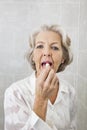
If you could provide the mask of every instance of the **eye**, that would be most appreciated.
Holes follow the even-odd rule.
[[[39,49],[43,48],[43,45],[37,45],[36,48]]]
[[[56,46],[55,46],[50,47],[54,50],[58,50],[60,49]]]

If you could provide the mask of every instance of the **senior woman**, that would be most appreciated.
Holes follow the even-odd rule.
[[[30,49],[28,53],[27,58],[31,65],[34,70],[34,72],[28,77],[22,80],[12,84],[5,92],[4,110],[5,112],[5,130],[76,130],[76,100],[75,91],[73,87],[62,79],[60,79],[57,73],[63,71],[66,67],[68,65],[72,62],[72,55],[70,49],[70,43],[71,43],[70,39],[61,26],[55,25],[50,26],[44,25],[36,32],[30,37],[29,46]]]

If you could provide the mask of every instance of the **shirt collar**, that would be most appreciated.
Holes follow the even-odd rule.
[[[68,87],[68,83],[64,80],[59,77],[58,76],[59,80],[59,91],[64,93],[68,93],[69,92]]]
[[[36,79],[35,74],[35,70],[30,76],[30,90],[33,96],[35,93],[35,83]]]
[[[54,103],[55,104],[56,104],[63,100],[63,94],[66,94],[66,96],[69,92],[68,87],[64,80],[60,79],[59,75],[58,77],[59,81],[59,91],[56,99]]]

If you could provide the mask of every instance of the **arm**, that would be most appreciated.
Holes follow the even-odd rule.
[[[51,99],[49,100],[53,101],[52,95],[53,97],[57,97],[54,95],[56,95],[56,91],[58,88],[58,79],[55,73],[52,69],[49,68],[51,67],[48,67],[44,69],[37,78],[36,83],[35,99],[34,102],[33,110],[41,119],[45,121],[46,119],[47,107],[48,103],[48,99]]]

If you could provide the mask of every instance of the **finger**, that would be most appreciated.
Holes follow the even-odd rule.
[[[57,79],[54,86],[54,89],[57,89],[59,92],[59,81]]]
[[[51,84],[51,83],[53,79],[55,74],[53,69],[51,69],[45,82],[46,86]]]
[[[50,90],[51,83],[55,75],[54,70],[50,69],[52,70],[50,71],[47,78],[44,83],[44,90],[47,90],[45,91]]]
[[[45,67],[47,68],[43,70],[40,74],[40,78],[43,82],[44,81],[46,80],[51,69],[49,66],[47,67]]]
[[[58,78],[56,74],[55,75],[51,83],[51,86],[55,86],[56,82],[58,85],[59,80],[58,82]]]

